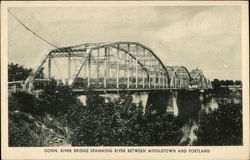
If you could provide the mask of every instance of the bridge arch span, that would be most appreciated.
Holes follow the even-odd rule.
[[[35,75],[41,67],[47,66],[46,71],[47,69],[48,78],[60,79],[55,75],[55,69],[62,70],[63,73],[58,75],[63,77],[61,80],[73,88],[76,87],[88,88],[92,86],[100,88],[169,88],[170,82],[169,74],[167,69],[163,63],[155,53],[149,48],[138,42],[105,42],[101,43],[86,43],[78,45],[54,49],[50,51],[37,69],[36,72],[29,77],[30,80],[34,79]],[[57,59],[66,59],[65,65],[52,67],[52,62]]]
[[[212,88],[211,83],[205,76],[203,72],[201,72],[203,71],[199,69],[195,69],[191,71],[190,74],[192,78],[192,82],[196,84],[197,84],[197,88],[205,89],[208,88]]]
[[[167,66],[169,72],[170,78],[170,87],[173,88],[184,89],[189,87],[189,83],[192,79],[192,78],[189,72],[185,66]]]

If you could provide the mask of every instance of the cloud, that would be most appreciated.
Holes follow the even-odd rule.
[[[213,36],[230,35],[234,36],[235,35],[239,35],[241,31],[240,28],[241,21],[240,16],[240,12],[235,12],[235,8],[227,7],[216,7],[209,9],[199,13],[190,18],[181,20],[161,29],[157,34],[156,32],[156,37],[164,41],[172,41],[177,39],[195,37],[203,38],[207,38]]]
[[[183,65],[189,67],[190,69],[198,67],[203,69],[212,78],[218,76],[224,77],[222,72],[229,72],[220,64],[227,64],[230,69],[234,71],[234,75],[226,74],[234,79],[241,79],[241,74],[236,72],[241,71],[241,32],[240,27],[241,13],[239,7],[224,7],[184,6],[180,7],[176,7],[87,7],[65,8],[12,8],[12,11],[35,31],[47,39],[62,46],[66,46],[88,42],[119,41],[137,41],[142,43],[151,48],[162,60],[167,65]],[[44,51],[52,48],[27,31],[14,20],[10,16],[9,21],[9,60],[24,64],[30,67],[36,66],[44,55]]]
[[[228,78],[232,76],[227,69],[219,64],[229,64],[235,75],[240,79],[241,77],[241,14],[239,7],[213,7],[199,12],[191,17],[186,17],[167,26],[160,29],[154,36],[155,40],[163,44],[158,52],[164,52],[168,54],[161,55],[163,60],[165,55],[169,58],[166,63],[170,65],[184,65],[193,68],[197,66],[203,69],[211,78],[220,75],[220,78]],[[222,72],[227,72],[227,77],[222,77],[225,76]]]

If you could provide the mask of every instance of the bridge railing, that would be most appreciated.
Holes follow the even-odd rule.
[[[86,78],[80,78],[76,79],[73,89],[83,89],[83,90],[87,88],[98,89],[147,89],[155,89],[166,88],[166,86],[158,80],[155,84],[152,80],[149,84],[147,80],[144,80],[144,85],[143,83],[143,79],[138,79],[138,81],[136,84],[136,79],[131,77],[129,80],[130,80],[129,87],[127,81],[129,79],[125,78],[119,78],[119,84],[117,87],[117,79],[115,78],[107,78],[106,80],[107,82],[105,87],[104,84],[104,78],[92,78],[91,81],[90,85],[88,87],[88,79]],[[209,89],[211,88],[206,88],[205,83],[200,83],[197,81],[195,81],[196,83],[193,82],[191,86],[190,83],[189,83],[185,81],[185,83],[176,83],[172,86],[168,87],[168,89]],[[32,85],[33,90],[42,90],[52,82],[52,79],[34,79]],[[9,82],[9,92],[16,92],[23,89],[24,83],[24,81],[16,81],[14,82]],[[68,85],[59,80],[57,80],[57,85]]]
[[[25,81],[23,80],[21,81],[16,81],[8,82],[8,88],[10,93],[14,93],[12,92],[16,93],[14,92],[25,90]],[[31,82],[30,85],[32,85],[33,90],[36,90],[43,89],[47,86],[52,82],[52,79],[34,79],[32,84]]]
[[[49,86],[52,81],[52,79],[35,79],[33,82],[33,86],[35,90],[42,89],[48,86]]]
[[[129,80],[129,84],[127,78],[119,78],[118,80],[119,82],[117,86],[117,78],[107,78],[106,81],[106,86],[104,86],[104,78],[92,78],[90,82],[90,84],[88,87],[88,79],[86,78],[77,78],[74,84],[73,88],[78,88],[76,89],[83,88],[87,88],[89,87],[95,89],[108,88],[113,89],[120,88],[164,88],[167,86],[163,83],[160,83],[160,81],[155,81],[158,83],[150,82],[149,84],[148,80],[145,79],[143,83],[143,78],[138,78],[136,84],[136,78],[130,77]],[[151,80],[153,80],[152,78]]]
[[[25,81],[11,81],[13,82],[8,82],[8,89],[9,93],[13,93],[14,91],[14,93],[18,91],[23,90],[24,82]]]

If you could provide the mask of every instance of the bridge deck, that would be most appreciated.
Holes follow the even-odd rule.
[[[177,88],[135,88],[119,89],[112,88],[109,88],[105,89],[92,89],[91,91],[98,93],[114,93],[131,92],[158,92],[175,91],[181,90],[192,91],[197,90],[201,91],[204,89],[187,88],[189,89],[185,88],[181,88],[183,89]],[[86,89],[72,89],[73,93],[78,94],[83,94],[89,91]]]

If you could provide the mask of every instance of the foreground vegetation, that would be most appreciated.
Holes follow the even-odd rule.
[[[113,101],[107,101],[102,97],[90,92],[87,96],[86,105],[83,105],[75,96],[71,94],[70,89],[63,87],[50,86],[37,98],[30,94],[21,92],[15,93],[9,96],[9,146],[46,146],[61,145],[84,146],[155,146],[186,145],[180,142],[183,135],[181,129],[183,124],[178,123],[178,119],[166,114],[149,113],[144,113],[142,103],[136,104],[132,102],[132,96],[128,94],[123,94],[118,98]],[[202,114],[198,124],[198,128],[195,132],[197,139],[192,145],[242,145],[242,103],[236,104],[229,99],[222,99],[219,104],[219,108],[213,111],[209,114]]]
[[[142,104],[136,104],[132,102],[132,96],[128,94],[121,95],[119,98],[112,102],[106,102],[103,97],[90,93],[87,97],[86,105],[84,105],[72,95],[68,94],[69,90],[62,87],[55,87],[53,93],[51,86],[38,98],[26,93],[21,93],[12,94],[9,99],[10,116],[9,127],[9,142],[10,146],[46,146],[51,144],[46,143],[46,132],[35,125],[41,123],[40,128],[44,125],[44,121],[50,121],[47,117],[53,117],[54,122],[47,123],[46,127],[51,129],[65,139],[74,146],[115,146],[154,145],[177,145],[179,142],[182,135],[180,128],[173,117],[165,114],[143,114],[143,109]],[[66,127],[71,132],[67,132],[63,128]],[[31,114],[33,118],[26,118],[30,116]],[[22,136],[22,139],[17,138]]]

